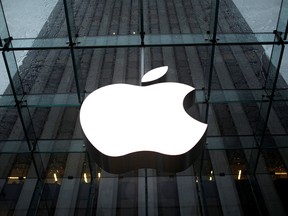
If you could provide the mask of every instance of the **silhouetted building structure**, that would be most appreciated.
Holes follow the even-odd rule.
[[[279,72],[287,40],[288,0],[283,0],[279,10],[279,21],[274,31],[256,33],[251,30],[232,0],[59,0],[36,39],[16,38],[9,34],[4,15],[6,11],[1,2],[0,21],[1,53],[11,83],[0,99],[0,215],[192,215],[287,215],[286,195],[288,191],[287,171],[288,157],[288,139],[287,84]],[[118,175],[107,173],[89,159],[85,146],[79,121],[79,110],[82,102],[89,93],[100,87],[115,83],[140,84],[140,79],[146,71],[164,65],[170,66],[167,80],[193,85],[196,90],[196,104],[193,110],[199,120],[208,124],[207,138],[204,149],[196,162],[183,172],[169,173],[148,169],[140,169]],[[13,54],[23,50],[28,51],[21,66],[17,65]],[[272,54],[266,57],[262,44],[273,47]]]

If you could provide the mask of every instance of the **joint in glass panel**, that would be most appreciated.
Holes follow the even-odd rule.
[[[11,42],[13,39],[13,37],[7,37],[9,38],[4,38],[4,42],[5,42],[3,49],[3,51],[9,51],[9,47],[11,43]],[[1,44],[2,46],[2,41]]]
[[[279,44],[284,44],[284,41],[282,37],[283,32],[282,32],[275,30],[272,32],[274,33],[277,40],[278,40],[278,44],[281,45]]]

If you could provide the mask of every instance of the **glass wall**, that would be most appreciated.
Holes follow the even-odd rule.
[[[288,191],[288,102],[287,36],[288,32],[288,0],[258,1],[236,0],[42,0],[12,1],[0,0],[0,7],[0,215],[200,215],[287,215],[286,195]],[[119,174],[111,174],[94,162],[87,150],[79,120],[79,110],[84,99],[93,91],[101,87],[117,83],[140,85],[141,77],[150,70],[163,65],[169,66],[166,81],[182,83],[193,86],[196,92],[195,104],[191,110],[194,118],[209,124],[203,148],[196,161],[183,171],[175,173],[149,168],[142,168]],[[111,130],[111,136],[116,134]]]

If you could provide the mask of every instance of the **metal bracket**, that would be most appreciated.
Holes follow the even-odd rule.
[[[3,49],[5,51],[9,51],[9,47],[11,43],[11,42],[13,39],[13,37],[7,37],[9,38],[5,38],[4,41],[5,43]],[[2,46],[2,43],[1,44]]]
[[[140,33],[141,39],[141,46],[144,46],[145,45],[144,41],[145,35],[145,31],[141,31]]]
[[[278,41],[279,46],[280,44],[284,44],[284,41],[282,37],[281,36],[283,32],[282,32],[275,30],[273,32],[275,35]]]

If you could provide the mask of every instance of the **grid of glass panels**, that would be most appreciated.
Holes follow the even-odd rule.
[[[232,0],[67,0],[7,1],[0,0],[0,73],[1,77],[0,116],[0,215],[181,215],[287,215],[288,211],[285,201],[288,190],[288,147],[287,60],[288,0],[260,1]],[[98,88],[115,83],[125,83],[139,85],[141,76],[149,70],[166,64],[169,68],[167,80],[191,85],[196,88],[195,110],[199,120],[208,123],[207,139],[201,155],[187,170],[177,173],[168,173],[152,169],[140,169],[118,175],[108,173],[91,161],[86,150],[78,117],[81,104],[87,95]]]

